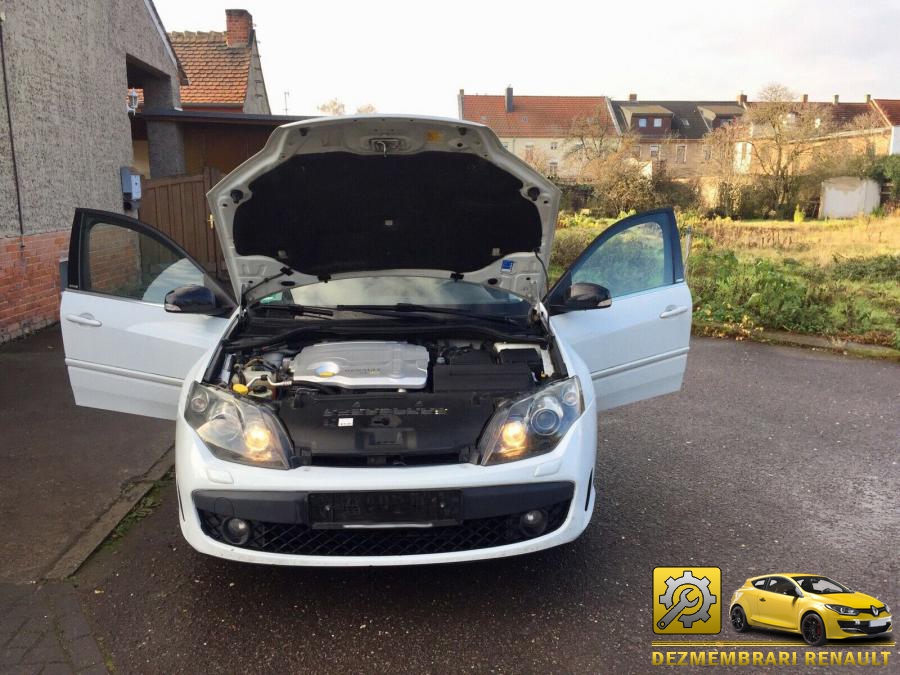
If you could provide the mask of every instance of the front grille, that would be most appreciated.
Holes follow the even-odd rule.
[[[519,523],[523,512],[508,515],[468,520],[457,525],[420,529],[415,528],[405,529],[362,530],[342,529],[313,529],[304,524],[274,523],[250,520],[251,530],[249,540],[241,548],[280,554],[317,556],[395,556],[453,552],[483,549],[519,542],[531,538],[520,530]],[[227,543],[222,534],[221,527],[225,518],[211,511],[198,509],[203,531],[218,542]],[[558,529],[565,521],[571,499],[545,507],[548,517],[547,527],[542,534],[546,534]]]
[[[849,632],[856,632],[868,635],[874,635],[886,632],[891,628],[891,623],[889,622],[885,625],[872,627],[866,624],[869,622],[864,621],[857,625],[855,621],[840,621],[839,619],[838,623],[842,630]]]

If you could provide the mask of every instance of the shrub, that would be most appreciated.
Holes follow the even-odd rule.
[[[867,258],[847,258],[835,257],[834,262],[828,267],[828,272],[833,278],[857,281],[894,282],[900,283],[900,255],[880,255]]]
[[[556,232],[553,243],[551,257],[551,263],[567,269],[599,233],[599,229],[584,227],[570,227]]]

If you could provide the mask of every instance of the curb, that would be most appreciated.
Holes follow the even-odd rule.
[[[740,337],[756,342],[801,347],[822,350],[864,358],[886,360],[900,363],[900,350],[880,345],[864,344],[838,338],[798,334],[785,331],[771,330],[741,332]],[[725,337],[736,336],[733,327],[723,324],[711,322],[695,322],[692,328],[692,334],[707,337]],[[722,336],[708,334],[709,330],[721,331]]]
[[[90,527],[79,536],[76,540],[57,560],[43,578],[49,580],[61,580],[72,576],[87,559],[103,542],[118,524],[149,491],[174,465],[174,446],[171,446],[139,479],[129,485],[97,519]]]

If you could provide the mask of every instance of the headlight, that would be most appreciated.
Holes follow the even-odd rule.
[[[825,607],[829,609],[842,615],[855,616],[860,614],[860,610],[849,607],[848,606],[838,605],[825,604]]]
[[[575,421],[579,418],[584,409],[583,397],[577,377],[573,377],[545,387],[531,396],[505,405],[497,411],[488,424],[478,443],[482,465],[490,465],[523,459],[552,451]]]
[[[289,470],[292,445],[276,416],[264,407],[256,405],[222,390],[195,383],[188,397],[185,412],[185,418],[216,457],[228,461],[256,466]]]

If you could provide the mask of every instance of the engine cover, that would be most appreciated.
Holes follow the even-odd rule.
[[[294,383],[315,383],[349,389],[421,389],[425,387],[428,373],[429,353],[425,347],[401,342],[351,341],[322,343],[306,347],[292,359],[290,368]]]

